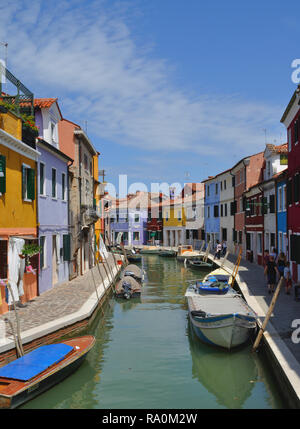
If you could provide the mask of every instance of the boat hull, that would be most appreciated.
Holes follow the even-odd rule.
[[[14,409],[27,402],[54,386],[70,375],[80,366],[95,343],[94,337],[90,336],[86,336],[75,339],[65,341],[64,344],[80,347],[74,350],[62,360],[56,364],[50,367],[39,375],[26,382],[21,382],[17,380],[9,379],[2,377],[0,379],[0,408],[9,408]],[[5,392],[5,385],[7,384],[11,392]]]
[[[246,318],[235,314],[211,317],[203,319],[193,316],[190,311],[189,315],[193,328],[198,338],[205,343],[227,349],[231,349],[239,346],[247,342],[256,327],[256,321],[252,318]]]

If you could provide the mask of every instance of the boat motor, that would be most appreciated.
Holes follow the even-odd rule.
[[[125,280],[122,284],[123,291],[123,295],[125,299],[129,299],[131,298],[132,290],[131,292],[131,287],[130,283],[126,282]]]

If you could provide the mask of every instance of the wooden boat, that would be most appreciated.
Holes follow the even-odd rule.
[[[32,399],[61,381],[77,369],[93,346],[95,342],[95,338],[90,335],[80,337],[71,339],[60,343],[41,346],[19,358],[0,368],[0,408],[15,408]]]
[[[192,246],[190,245],[181,245],[183,246],[178,246],[177,258],[179,261],[183,261],[193,259],[199,259],[200,254],[198,251],[194,251]]]
[[[141,294],[141,285],[137,280],[130,276],[124,276],[118,283],[115,290],[115,295],[117,298],[130,299],[135,297],[139,297]]]
[[[166,257],[175,257],[176,255],[176,251],[174,250],[164,249],[166,250],[162,250],[159,252],[159,256]]]
[[[126,255],[127,257],[128,262],[141,262],[142,258],[142,256],[138,254],[129,253]]]
[[[160,248],[156,246],[144,246],[140,251],[141,254],[159,254],[160,250]]]
[[[124,268],[124,270],[121,275],[121,278],[123,278],[127,276],[133,277],[136,280],[140,282],[142,282],[144,279],[144,272],[141,268],[136,265],[132,264],[130,264]]]
[[[189,312],[189,317],[195,332],[199,339],[205,343],[224,348],[229,349],[242,345],[247,341],[257,325],[257,315],[248,305],[243,298],[237,295],[232,296],[228,295],[222,296],[215,295],[207,296],[199,296],[191,296],[187,297]]]
[[[209,269],[213,268],[214,264],[213,263],[207,262],[200,260],[193,260],[191,258],[188,262],[191,268],[200,269]]]
[[[196,281],[190,284],[187,289],[185,295],[186,298],[200,295],[203,296],[232,296],[239,295],[230,285],[228,282],[228,277],[223,275],[209,275],[202,281]]]

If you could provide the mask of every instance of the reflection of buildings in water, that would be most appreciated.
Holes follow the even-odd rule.
[[[126,300],[121,298],[117,298],[116,301],[120,305],[122,312],[126,312],[131,310],[141,303],[141,297],[135,297],[133,298],[128,299],[130,300]]]
[[[192,375],[211,393],[215,396],[219,404],[229,409],[242,408],[247,398],[249,398],[252,390],[258,378],[257,360],[251,355],[249,356],[249,348],[245,348],[230,352],[217,349],[201,343],[194,333],[190,321],[188,324],[188,335],[189,343],[192,359]]]

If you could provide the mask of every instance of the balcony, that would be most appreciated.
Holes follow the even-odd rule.
[[[34,149],[36,149],[36,137],[38,137],[38,130],[32,127],[25,125],[23,121],[22,124],[22,141],[26,144]]]

